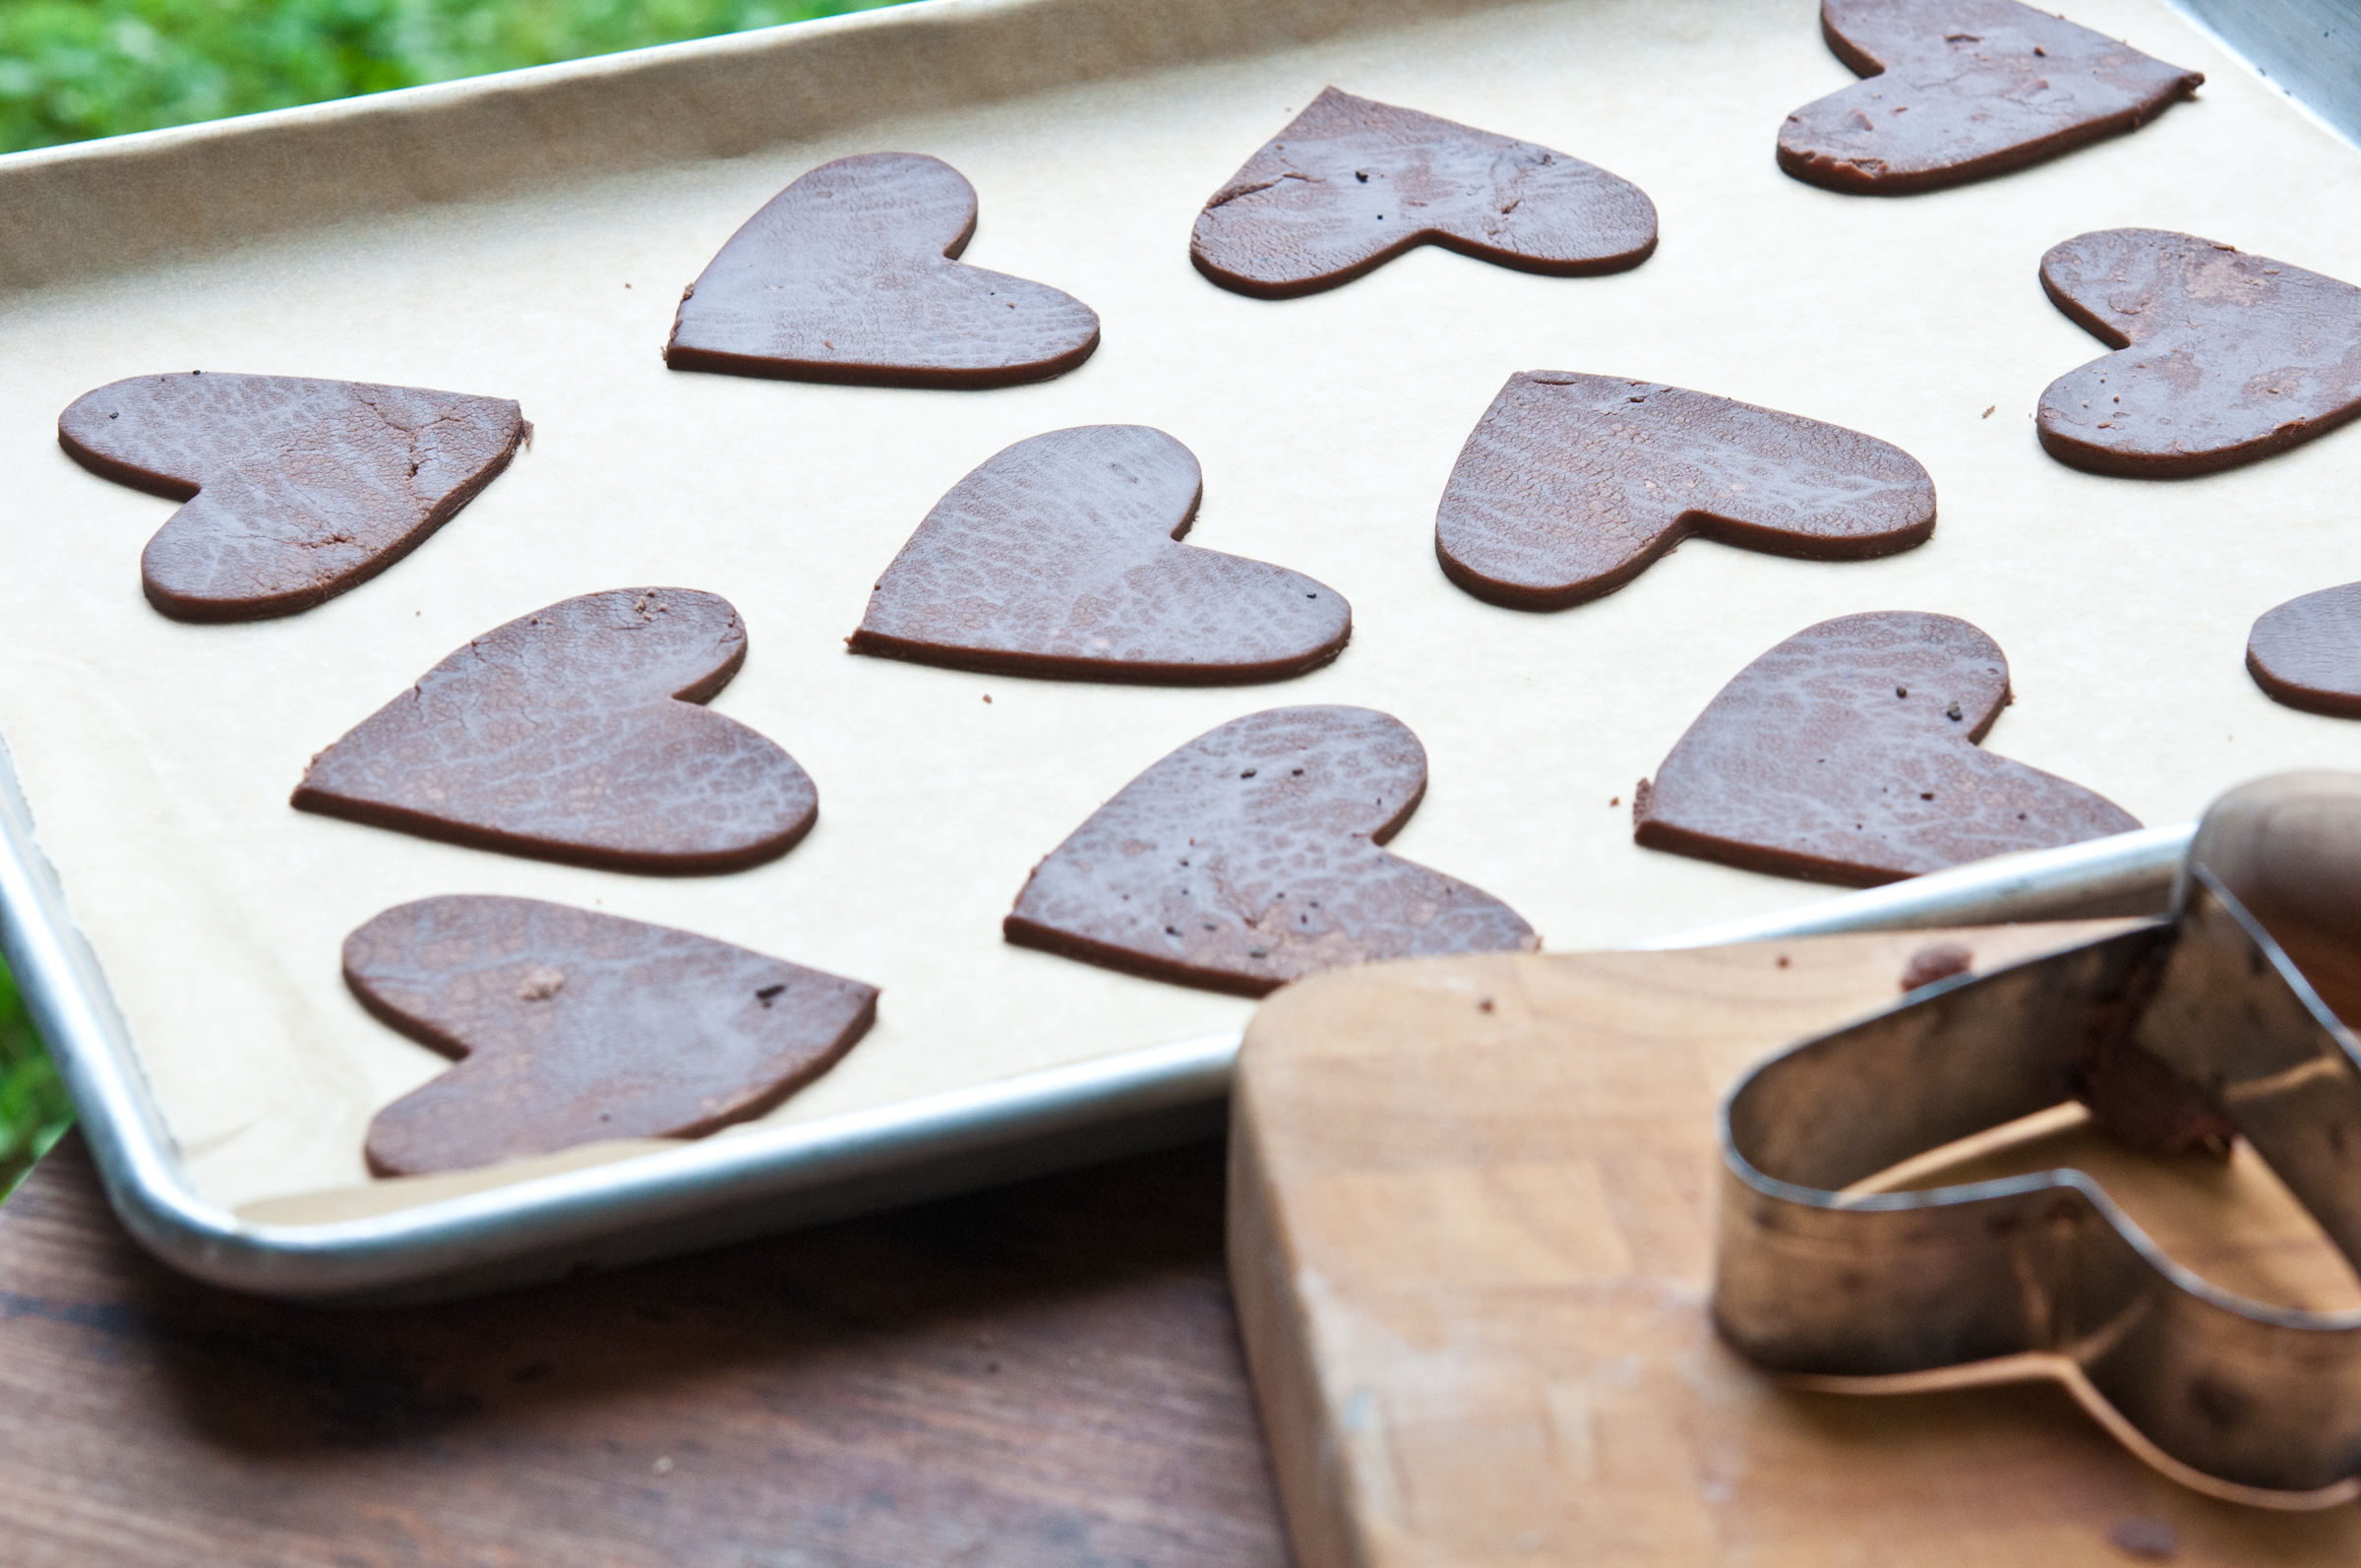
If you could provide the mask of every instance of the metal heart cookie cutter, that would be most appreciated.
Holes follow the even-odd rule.
[[[2203,829],[2168,918],[2008,967],[1930,985],[1876,1015],[1791,1046],[1751,1068],[1725,1096],[1719,1119],[1724,1159],[1713,1316],[1721,1336],[1754,1363],[1805,1388],[1894,1394],[2043,1378],[2057,1380],[2123,1444],[2167,1476],[2218,1498],[2282,1509],[2328,1508],[2361,1496],[2361,1311],[2321,1312],[2265,1305],[2216,1287],[2167,1256],[2088,1175],[2071,1168],[1923,1190],[1860,1190],[1905,1161],[2070,1101],[2082,1101],[2098,1126],[2136,1147],[2164,1152],[2247,1140],[2346,1260],[2361,1266],[2361,1048],[2265,928],[2201,861]],[[2281,879],[2335,877],[2336,865],[2282,866]]]

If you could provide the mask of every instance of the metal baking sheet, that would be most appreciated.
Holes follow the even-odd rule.
[[[2237,665],[2246,622],[2293,593],[2361,575],[2361,544],[2338,535],[2361,446],[2332,440],[2214,480],[2135,486],[2061,470],[2033,447],[2028,410],[2047,379],[2097,351],[2031,284],[2045,244],[2110,222],[2182,226],[2343,276],[2361,275],[2354,154],[2156,0],[2092,0],[2077,17],[2211,75],[2205,96],[2132,138],[1989,185],[1898,203],[1836,197],[1778,176],[1768,151],[1782,113],[1850,79],[1820,42],[1808,0],[1573,0],[1518,6],[1155,0],[935,0],[928,5],[0,161],[0,446],[11,470],[10,566],[30,612],[0,622],[0,730],[10,746],[4,936],[127,1222],[154,1251],[209,1280],[327,1298],[450,1292],[702,1243],[1210,1129],[1245,1004],[1005,947],[997,926],[1030,864],[1149,760],[1236,713],[1296,701],[1362,701],[1400,714],[1428,746],[1433,787],[1396,848],[1507,897],[1561,950],[1718,925],[1718,936],[2064,913],[2159,900],[2182,828],[1831,901],[1823,889],[1636,850],[1621,802],[1729,673],[1807,621],[1868,607],[1943,609],[1984,625],[2012,654],[2020,699],[1990,743],[2170,823],[2253,773],[2357,760],[2347,728],[2265,702]],[[676,925],[884,985],[880,1027],[841,1067],[770,1117],[694,1145],[609,1145],[485,1173],[367,1184],[357,1155],[367,1115],[443,1064],[363,1016],[336,980],[342,934],[388,904],[449,890],[525,893]],[[283,802],[305,758],[471,633],[571,593],[646,582],[712,588],[746,613],[754,654],[718,706],[773,736],[818,780],[821,826],[783,862],[727,878],[644,879],[515,861],[291,813]],[[1208,478],[1197,542],[1309,571],[1354,600],[1356,643],[1330,670],[1267,688],[1163,692],[988,679],[845,655],[869,584],[938,494],[1001,445],[1062,424],[1156,423],[1196,450]],[[1431,511],[1460,441],[1508,372],[1546,366],[1651,376],[1840,421],[1903,444],[1935,472],[1944,511],[1934,543],[1890,561],[1832,567],[1692,545],[1609,600],[1556,617],[1494,610],[1450,589],[1431,562]],[[117,376],[197,367],[377,379],[519,397],[536,448],[420,553],[355,593],[284,622],[208,629],[163,622],[137,596],[136,554],[169,507],[87,476],[54,450],[56,410]],[[1107,343],[1082,371],[1044,386],[979,394],[814,387],[665,373],[655,358],[679,288],[760,201],[824,158],[889,147],[946,156],[982,193],[975,263],[1059,284],[1101,311]],[[1539,279],[1426,249],[1334,294],[1273,306],[1212,289],[1186,264],[1187,225],[1206,193],[1327,83],[1574,151],[1643,185],[1664,212],[1663,251],[1613,279]]]

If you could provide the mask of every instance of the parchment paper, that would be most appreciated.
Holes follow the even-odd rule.
[[[1005,946],[998,927],[1032,864],[1140,769],[1208,727],[1272,704],[1347,701],[1393,711],[1422,735],[1433,766],[1427,801],[1395,849],[1511,900],[1558,950],[1612,943],[1823,896],[1830,890],[1636,849],[1629,798],[1719,686],[1778,639],[1824,616],[1899,607],[1966,616],[2008,650],[2018,698],[1987,744],[2105,793],[2152,824],[2193,814],[2230,783],[2291,765],[2361,766],[2361,727],[2268,702],[2240,663],[2252,619],[2294,594],[2361,577],[2361,428],[2208,480],[2148,484],[2077,474],[2039,452],[2029,415],[2047,381],[2103,350],[2044,301],[2034,271],[2044,247],[2087,229],[2131,223],[2188,230],[2347,279],[2361,279],[2361,161],[2153,0],[2076,0],[2073,17],[2210,76],[2202,95],[2137,134],[1970,189],[1896,201],[1836,196],[1781,176],[1771,154],[1783,115],[1852,79],[1819,39],[1814,0],[1570,0],[1480,12],[836,129],[816,138],[618,174],[573,173],[547,150],[640,115],[657,143],[736,147],[729,99],[541,96],[538,112],[475,118],[423,197],[304,228],[301,211],[254,212],[257,243],[46,281],[0,304],[0,517],[15,607],[0,620],[0,720],[48,854],[114,991],[199,1191],[223,1205],[357,1182],[368,1116],[444,1064],[361,1013],[337,975],[343,935],[389,904],[452,890],[537,895],[685,928],[883,986],[879,1026],[847,1061],[776,1115],[804,1119],[1242,1023],[1250,1004]],[[739,875],[664,880],[540,865],[294,813],[284,803],[308,759],[471,634],[572,594],[626,585],[700,586],[731,598],[752,633],[746,670],[713,704],[784,744],[818,782],[820,825],[784,861]],[[1125,420],[1162,427],[1199,454],[1207,488],[1194,542],[1302,570],[1350,596],[1355,638],[1337,665],[1264,689],[1157,690],[979,677],[847,654],[871,584],[937,497],[995,451],[1048,428]],[[1433,510],[1461,442],[1508,373],[1540,367],[1650,377],[1837,422],[1901,444],[1934,473],[1941,518],[1930,545],[1875,564],[1810,564],[1692,543],[1605,601],[1550,616],[1492,609],[1450,587],[1432,558]],[[515,396],[538,428],[534,448],[437,538],[375,582],[303,616],[237,628],[176,625],[141,599],[137,555],[172,507],[84,473],[54,447],[55,415],[81,392],[126,375],[194,368],[341,377]],[[851,389],[668,373],[657,358],[679,290],[758,204],[820,160],[872,149],[931,151],[963,170],[982,197],[971,262],[1062,286],[1102,313],[1105,345],[1081,371],[1044,386],[973,394]],[[1426,248],[1332,294],[1270,304],[1220,291],[1190,270],[1185,242],[1202,200],[1326,84],[1563,149],[1641,184],[1662,211],[1659,255],[1617,277],[1549,280]],[[391,188],[433,121],[409,110],[313,124],[370,189]],[[1053,37],[1060,0],[979,6],[978,49]],[[1252,1],[1135,0],[1142,36],[1210,15],[1249,33]],[[163,209],[117,217],[126,253],[153,253]],[[449,200],[449,160],[467,155],[498,199]],[[876,40],[958,23],[956,4],[873,27]],[[206,211],[205,233],[238,232],[238,212]]]

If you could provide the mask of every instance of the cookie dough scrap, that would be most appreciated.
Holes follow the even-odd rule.
[[[1646,261],[1658,243],[1656,207],[1637,186],[1566,153],[1328,88],[1209,199],[1191,233],[1191,262],[1212,281],[1239,292],[1274,300],[1335,288],[1423,244],[1434,244],[1504,267],[1551,275],[1586,275],[1625,271]]]
[[[1833,52],[1864,80],[1790,113],[1778,136],[1780,168],[1798,179],[1851,195],[1903,195],[1959,185],[2037,163],[2095,141],[2135,130],[2201,87],[2204,75],[2156,60],[2124,43],[2014,0],[1823,0],[1822,31]]]
[[[1075,369],[1099,346],[1100,320],[1088,306],[1058,289],[959,262],[978,225],[977,192],[957,170],[931,155],[893,152],[856,155],[819,166],[794,181],[733,235],[683,297],[664,355],[670,368],[824,383],[911,388],[985,389],[1047,380]]]
[[[1008,941],[1160,980],[1256,996],[1304,976],[1379,960],[1455,952],[1531,950],[1540,946],[1531,927],[1509,907],[1481,889],[1382,851],[1423,796],[1426,756],[1415,734],[1393,716],[1357,706],[1300,706],[1253,713],[1210,731],[1160,760],[1101,808],[1033,871],[1002,928]]]
[[[2006,658],[1990,637],[1965,620],[1918,612],[1880,612],[1836,618],[1798,632],[1751,663],[1716,695],[1634,798],[1635,838],[1642,845],[1776,874],[1858,886],[1875,885],[2008,852],[2055,847],[2137,829],[2139,820],[2089,789],[1983,750],[1979,744],[2011,697]]]
[[[86,469],[115,482],[184,502],[150,541],[141,558],[142,588],[156,610],[179,621],[249,622],[298,613],[359,586],[424,543],[502,472],[533,431],[514,400],[405,387],[277,376],[191,372],[130,378],[94,390],[70,404],[59,417],[59,446]]]
[[[852,651],[999,673],[1094,681],[1203,685],[1270,681],[1299,675],[1334,660],[1351,636],[1351,606],[1334,588],[1284,568],[1178,542],[1189,532],[1203,492],[1199,464],[1186,446],[1146,426],[1093,426],[1050,432],[1009,447],[967,475],[938,502],[878,580],[860,628],[847,639]]]
[[[694,1138],[763,1114],[830,1068],[875,1022],[878,988],[674,929],[525,898],[456,895],[418,900],[385,911],[349,935],[343,946],[343,974],[353,995],[379,1019],[458,1063],[376,1114],[364,1146],[370,1172],[385,1176],[463,1170],[617,1138]]]
[[[2063,375],[2044,391],[2035,418],[2039,441],[2053,458],[2089,471],[2124,478],[2182,478],[2213,472],[2269,456],[2324,435],[2361,414],[2361,287],[2196,236],[2154,229],[2116,229],[2084,234],[2053,247],[2042,259],[2039,276],[2054,305],[2116,351]]]
[[[1806,560],[1856,560],[1896,553],[1926,541],[1936,525],[1936,492],[1924,467],[1896,446],[1842,427],[1686,389],[1608,376],[1540,370],[1511,376],[1463,448],[1438,509],[1435,552],[1450,580],[1481,599],[1518,609],[1558,609],[1592,600],[1623,586],[1690,535]]]
[[[733,607],[718,595],[676,588],[617,589],[562,601],[474,637],[313,760],[290,803],[301,810],[485,849],[633,873],[689,874],[734,871],[781,856],[809,832],[818,814],[815,784],[784,750],[748,726],[701,706],[729,683],[746,658],[747,634]]]

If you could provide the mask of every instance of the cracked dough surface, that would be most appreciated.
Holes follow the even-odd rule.
[[[144,489],[186,499],[141,554],[145,591],[163,613],[196,621],[249,620],[298,612],[360,584],[422,543],[507,466],[529,430],[514,400],[394,385],[199,371],[129,378],[94,390],[73,402],[58,419],[59,438],[92,471]]]

